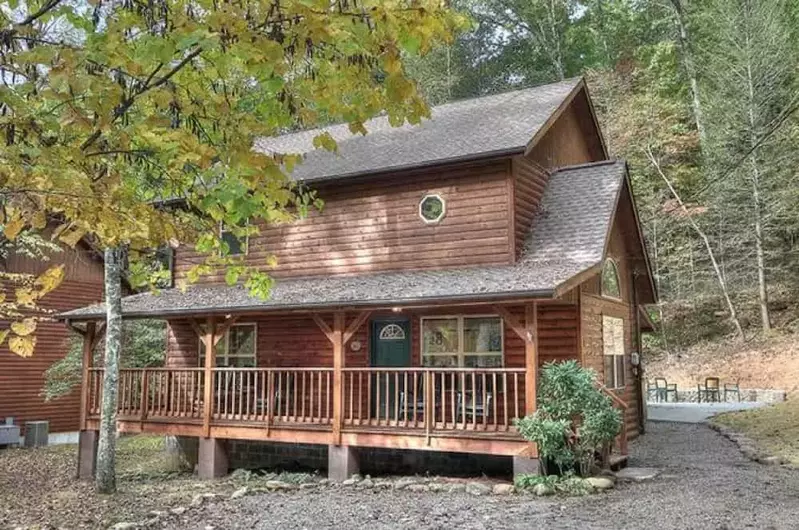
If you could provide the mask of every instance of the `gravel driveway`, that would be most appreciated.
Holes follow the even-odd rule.
[[[697,424],[651,423],[647,434],[632,445],[631,465],[663,468],[663,473],[653,481],[637,484],[621,484],[610,493],[581,498],[556,499],[525,496],[499,497],[495,496],[477,497],[465,494],[431,493],[340,488],[257,495],[208,505],[190,512],[180,521],[172,521],[179,528],[234,528],[281,529],[368,528],[374,530],[391,528],[426,529],[472,528],[525,529],[544,528],[577,529],[637,528],[768,529],[799,528],[799,470],[761,465],[744,459],[734,445],[705,426]]]

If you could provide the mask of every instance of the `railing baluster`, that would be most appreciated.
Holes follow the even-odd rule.
[[[519,393],[518,374],[514,373],[514,419],[519,418]]]
[[[298,391],[297,376],[300,374],[296,372],[292,372],[292,380],[293,382],[292,387],[293,393],[292,391],[293,397],[293,421],[296,423],[298,420]]]

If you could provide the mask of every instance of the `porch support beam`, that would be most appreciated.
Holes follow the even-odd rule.
[[[238,320],[240,316],[229,316],[216,328],[214,335],[214,345],[218,344],[225,334]]]
[[[333,417],[332,434],[333,444],[337,446],[341,444],[341,432],[343,412],[343,374],[342,370],[345,366],[344,351],[344,339],[343,341],[345,315],[340,311],[334,314],[332,334],[334,375],[333,376]]]
[[[97,334],[97,324],[92,321],[86,323],[86,329],[80,331],[83,335],[82,362],[82,377],[80,403],[80,426],[77,475],[80,480],[94,480],[99,434],[97,430],[87,430],[87,419],[89,396],[89,371],[92,366],[94,348],[103,332]]]
[[[535,412],[537,405],[536,399],[538,366],[538,319],[537,302],[533,301],[532,303],[525,306],[525,324],[526,328],[525,347],[525,407],[527,415]]]
[[[354,335],[368,319],[371,315],[372,311],[361,311],[355,319],[347,328],[344,333],[343,338],[343,344],[346,345],[351,340]]]
[[[87,322],[83,338],[82,359],[82,377],[80,413],[80,427],[81,431],[86,430],[88,401],[89,397],[89,371],[93,362],[93,345],[95,344],[96,326],[96,322]]]
[[[207,317],[206,326],[202,339],[205,344],[204,384],[203,423],[203,435],[205,439],[210,438],[210,422],[213,408],[212,404],[213,396],[213,374],[212,370],[215,363],[215,319],[212,317]]]
[[[538,341],[537,300],[525,305],[524,324],[504,306],[496,305],[492,309],[497,312],[508,326],[525,342],[525,414],[532,414],[536,409],[536,399],[538,364]]]
[[[331,343],[334,343],[333,333],[330,327],[321,316],[317,314],[313,314],[313,318],[317,325]]]

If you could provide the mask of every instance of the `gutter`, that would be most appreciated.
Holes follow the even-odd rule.
[[[347,308],[359,308],[404,307],[417,305],[472,301],[479,302],[488,302],[524,298],[554,298],[557,290],[549,288],[501,293],[493,293],[457,295],[446,297],[421,297],[398,300],[384,300],[301,304],[303,303],[280,305],[257,305],[222,307],[192,308],[182,310],[140,311],[123,312],[123,318],[159,318],[169,316],[224,314],[252,312],[264,312],[295,311],[321,309],[329,310]],[[64,321],[68,323],[104,319],[105,311],[92,314],[79,314],[63,313],[56,316],[57,320]]]

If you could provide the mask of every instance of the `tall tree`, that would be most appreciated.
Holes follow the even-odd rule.
[[[392,124],[417,123],[428,111],[424,101],[404,72],[403,54],[426,53],[435,45],[447,42],[465,20],[434,0],[395,1],[361,0],[247,0],[233,3],[210,0],[159,0],[143,3],[114,0],[91,4],[53,0],[11,1],[0,9],[0,132],[5,143],[0,161],[0,184],[8,238],[25,225],[41,228],[42,215],[55,214],[63,221],[54,236],[71,245],[86,236],[107,250],[109,261],[106,296],[109,326],[119,320],[118,257],[122,248],[134,263],[143,251],[165,244],[192,244],[207,257],[192,267],[190,278],[224,267],[228,283],[242,282],[255,295],[267,297],[271,282],[266,265],[257,268],[229,255],[229,246],[221,237],[220,224],[239,238],[259,232],[259,223],[246,221],[257,217],[269,224],[289,222],[318,203],[314,194],[286,176],[300,159],[291,154],[261,152],[253,148],[257,138],[328,120],[347,120],[353,133],[366,133],[364,121],[385,110]],[[113,391],[105,394],[100,445],[102,454],[113,455]],[[119,333],[108,327],[104,388],[110,389],[116,381]],[[114,491],[113,457],[99,461],[97,490]],[[314,139],[315,146],[335,150],[333,137],[323,134]],[[164,201],[182,201],[186,208],[164,208]]]
[[[767,255],[774,239],[772,235],[774,216],[781,207],[775,193],[781,184],[790,180],[792,169],[785,164],[784,151],[796,148],[786,130],[775,131],[774,127],[784,112],[796,101],[792,87],[796,75],[789,31],[785,24],[788,3],[784,1],[748,0],[713,2],[708,13],[709,42],[705,53],[710,119],[708,123],[714,155],[713,163],[718,173],[727,172],[729,180],[713,187],[720,208],[739,213],[732,218],[741,229],[739,241],[745,247],[747,240],[751,242],[759,305],[761,326],[765,331],[771,328]]]

